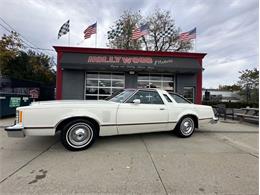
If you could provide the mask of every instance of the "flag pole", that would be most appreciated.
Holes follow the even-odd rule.
[[[70,47],[70,32],[69,30],[68,37],[68,44]]]
[[[97,25],[97,21],[96,24],[96,31],[95,44],[95,48],[97,48],[97,31],[98,33]]]
[[[196,34],[194,42],[195,46],[194,47],[196,53],[197,50],[197,27],[195,33],[196,33],[195,36]]]
[[[197,48],[196,49],[197,46],[196,41],[196,37],[194,40],[194,52],[196,52]]]
[[[68,38],[68,44],[70,47],[70,27],[71,27],[69,23],[69,27]],[[69,21],[70,23],[70,20]]]

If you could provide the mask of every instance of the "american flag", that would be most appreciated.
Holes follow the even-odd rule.
[[[188,41],[192,39],[196,39],[196,26],[195,28],[187,32],[184,32],[179,35],[179,40],[184,41]]]
[[[135,40],[139,39],[140,37],[148,34],[149,33],[148,28],[149,30],[148,24],[145,24],[141,26],[142,27],[136,28],[134,29],[132,33],[132,39]]]
[[[85,31],[84,32],[84,38],[86,39],[90,38],[92,34],[96,34],[97,27],[97,23],[95,23],[87,27]]]

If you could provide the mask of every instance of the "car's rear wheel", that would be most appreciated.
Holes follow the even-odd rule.
[[[64,147],[69,150],[73,151],[77,151],[86,149],[93,144],[95,140],[97,135],[96,136],[95,126],[90,122],[86,120],[78,119],[80,120],[74,120],[65,125],[64,129],[61,133],[61,141]]]
[[[184,117],[183,117],[178,124],[176,130],[177,135],[180,137],[187,138],[185,137],[190,137],[193,133],[195,129],[195,125],[194,120],[192,117],[188,116]]]

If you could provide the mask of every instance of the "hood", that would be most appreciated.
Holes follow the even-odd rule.
[[[51,101],[46,101],[32,102],[30,106],[42,106],[47,105],[45,106],[52,105],[76,105],[80,104],[89,105],[94,105],[111,104],[115,104],[114,102],[103,100],[55,100]]]

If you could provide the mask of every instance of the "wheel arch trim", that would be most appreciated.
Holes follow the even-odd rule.
[[[97,117],[90,116],[79,114],[75,114],[73,115],[68,116],[64,117],[63,117],[60,119],[59,120],[56,124],[55,127],[54,126],[56,132],[60,130],[61,129],[58,129],[59,126],[66,121],[69,121],[70,120],[82,118],[83,119],[89,119],[96,122],[99,127],[101,126],[100,120],[97,119]]]
[[[176,126],[181,122],[184,117],[186,117],[190,116],[195,118],[194,124],[195,122],[195,128],[198,128],[199,126],[199,118],[197,114],[193,112],[186,112],[188,113],[184,113],[180,115],[179,116],[177,121],[177,125]]]

